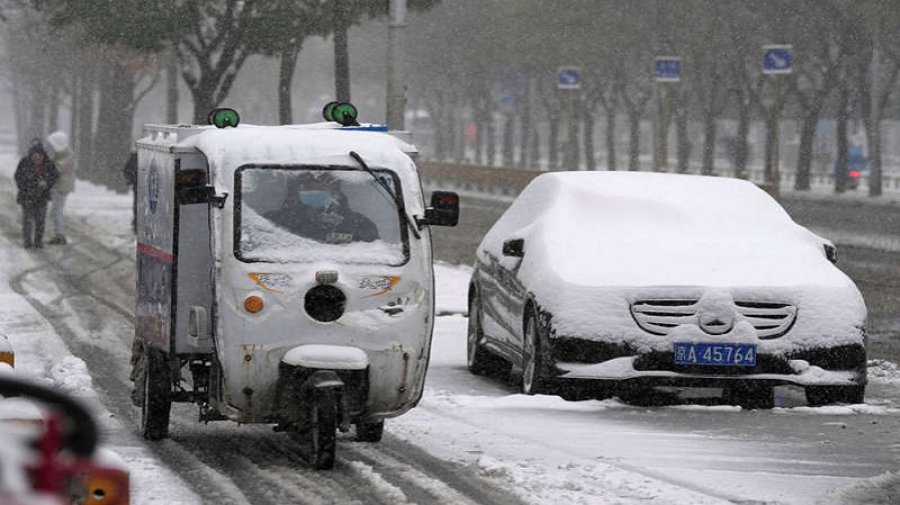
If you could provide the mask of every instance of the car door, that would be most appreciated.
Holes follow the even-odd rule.
[[[511,357],[516,355],[521,347],[522,319],[522,309],[527,291],[518,277],[518,270],[522,261],[521,257],[498,256],[488,253],[484,271],[483,305],[484,309],[485,330],[495,341],[504,353]]]

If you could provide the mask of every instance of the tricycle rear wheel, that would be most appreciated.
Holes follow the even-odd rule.
[[[381,421],[373,423],[356,423],[356,440],[363,442],[378,442],[383,438],[384,425],[384,421]]]
[[[143,381],[143,389],[141,426],[143,438],[147,440],[159,440],[168,437],[171,403],[171,371],[168,359],[162,352],[149,346],[145,346],[142,358],[144,362],[141,373]]]

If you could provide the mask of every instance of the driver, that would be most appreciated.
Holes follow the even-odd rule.
[[[330,173],[298,173],[288,183],[288,189],[286,197],[280,208],[267,214],[266,218],[278,225],[298,235],[324,243],[339,244],[354,242],[371,242],[379,238],[377,228],[372,221],[363,215],[350,209],[347,196],[340,190],[340,182]]]

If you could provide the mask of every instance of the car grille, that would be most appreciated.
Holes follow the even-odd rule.
[[[674,328],[682,324],[698,324],[698,309],[699,299],[640,299],[631,304],[631,312],[635,321],[644,330],[655,335],[665,335]],[[736,311],[755,328],[760,339],[774,339],[782,336],[790,329],[796,318],[796,306],[789,304],[764,301],[741,301],[734,301]]]

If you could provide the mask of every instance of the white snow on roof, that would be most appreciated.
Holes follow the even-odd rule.
[[[199,134],[189,137],[180,143],[179,147],[195,147],[204,153],[215,176],[216,184],[229,188],[233,181],[231,175],[233,170],[245,164],[334,164],[357,167],[358,163],[350,157],[349,152],[356,151],[370,167],[385,167],[397,171],[404,185],[411,183],[410,175],[415,172],[415,166],[407,153],[416,152],[414,147],[386,133],[380,132],[338,129],[329,124],[313,125],[262,126],[242,125],[236,128],[217,129],[205,128]]]

